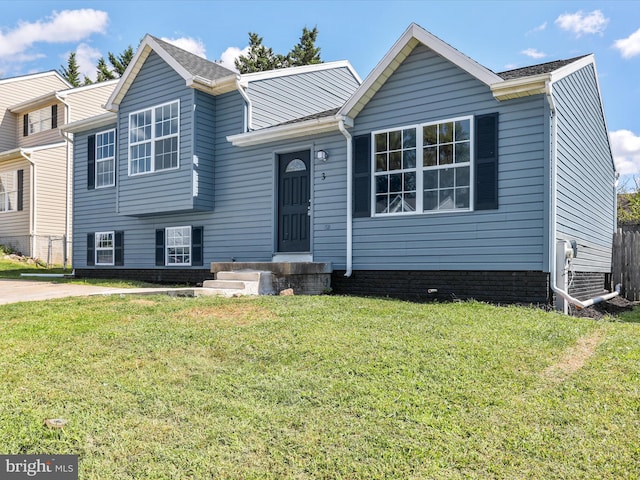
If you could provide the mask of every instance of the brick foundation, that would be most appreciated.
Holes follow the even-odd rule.
[[[423,301],[435,300],[448,301],[456,299],[476,299],[482,301],[509,303],[551,304],[549,273],[530,271],[377,271],[354,271],[350,278],[344,277],[344,271],[334,271],[332,277],[332,288],[334,293],[370,296],[385,296]]]

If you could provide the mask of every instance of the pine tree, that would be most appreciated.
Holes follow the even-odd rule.
[[[320,48],[315,46],[318,33],[317,27],[314,27],[312,31],[304,27],[300,41],[291,51],[288,56],[289,60],[289,66],[298,66],[323,63],[320,57]]]
[[[257,72],[269,70],[276,68],[276,63],[283,61],[276,58],[272,49],[267,47],[262,44],[263,38],[259,37],[257,33],[249,32],[249,50],[246,56],[244,55],[239,56],[234,62],[236,67],[241,74]]]
[[[113,67],[113,71],[117,75],[116,79],[117,78],[121,77],[124,73],[128,65],[132,59],[134,55],[133,49],[130,44],[120,55],[116,56],[111,52],[108,53],[108,57],[110,62]]]
[[[81,86],[79,68],[76,59],[76,53],[72,51],[69,55],[67,63],[67,67],[61,65],[59,72],[63,78],[65,78],[73,87],[77,87]]]
[[[102,82],[110,80],[117,78],[115,74],[108,67],[104,57],[101,57],[98,62],[97,67],[97,82]]]

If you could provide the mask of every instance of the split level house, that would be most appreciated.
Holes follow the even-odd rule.
[[[615,173],[593,55],[589,55],[498,73],[488,69],[413,23],[363,82],[346,61],[241,75],[147,35],[99,116],[69,125],[74,135],[74,265],[77,276],[118,276],[160,281],[202,281],[220,269],[257,267],[283,273],[307,264],[329,273],[333,292],[430,298],[474,298],[499,301],[551,303],[554,286],[582,298],[602,293],[608,285],[615,218]],[[572,260],[555,267],[558,251]]]
[[[40,73],[4,79],[0,79],[0,243],[27,256],[38,258],[49,263],[62,264],[70,259],[72,236],[72,187],[71,183],[72,161],[72,143],[62,135],[61,129],[65,124],[100,114],[115,85],[113,81],[84,87],[74,88],[55,71]]]

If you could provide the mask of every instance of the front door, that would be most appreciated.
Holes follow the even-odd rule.
[[[278,252],[310,252],[310,151],[304,151],[291,153],[278,155],[279,180],[278,185],[278,235],[277,246]]]

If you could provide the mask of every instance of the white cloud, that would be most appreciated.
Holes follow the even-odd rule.
[[[102,56],[100,52],[86,44],[83,43],[78,45],[76,52],[76,61],[81,75],[80,81],[82,81],[84,75],[94,81],[95,81],[97,76],[96,66],[99,59]]]
[[[582,11],[579,11],[575,13],[566,13],[559,16],[554,22],[562,29],[574,33],[578,38],[584,34],[598,34],[602,35],[609,21],[600,10],[595,10],[587,14]]]
[[[630,58],[640,54],[640,29],[639,29],[627,38],[616,40],[613,47],[617,48],[621,53],[624,58]]]
[[[535,59],[545,58],[548,55],[543,52],[541,52],[536,49],[532,48],[528,48],[528,49],[521,51],[520,53]]]
[[[248,46],[243,49],[239,49],[238,47],[228,47],[222,54],[219,63],[223,66],[234,71],[237,71],[235,64],[235,59],[242,55],[246,55],[249,50]]]
[[[196,55],[206,59],[206,49],[204,44],[199,40],[194,39],[190,37],[182,37],[173,39],[162,37],[162,41],[163,40],[182,49],[190,52]]]
[[[630,174],[636,174],[640,173],[640,136],[636,136],[633,132],[624,129],[610,132],[610,140],[615,164],[618,172],[623,175]]]
[[[528,35],[546,30],[547,26],[547,22],[545,20],[545,22],[529,31],[526,35]]]
[[[107,12],[91,9],[80,9],[76,10],[66,10],[59,12],[54,11],[50,17],[34,22],[20,22],[16,28],[0,33],[0,58],[5,58],[13,60],[22,54],[34,44],[39,42],[50,43],[59,43],[80,41],[94,33],[105,33],[108,22],[108,16]]]

